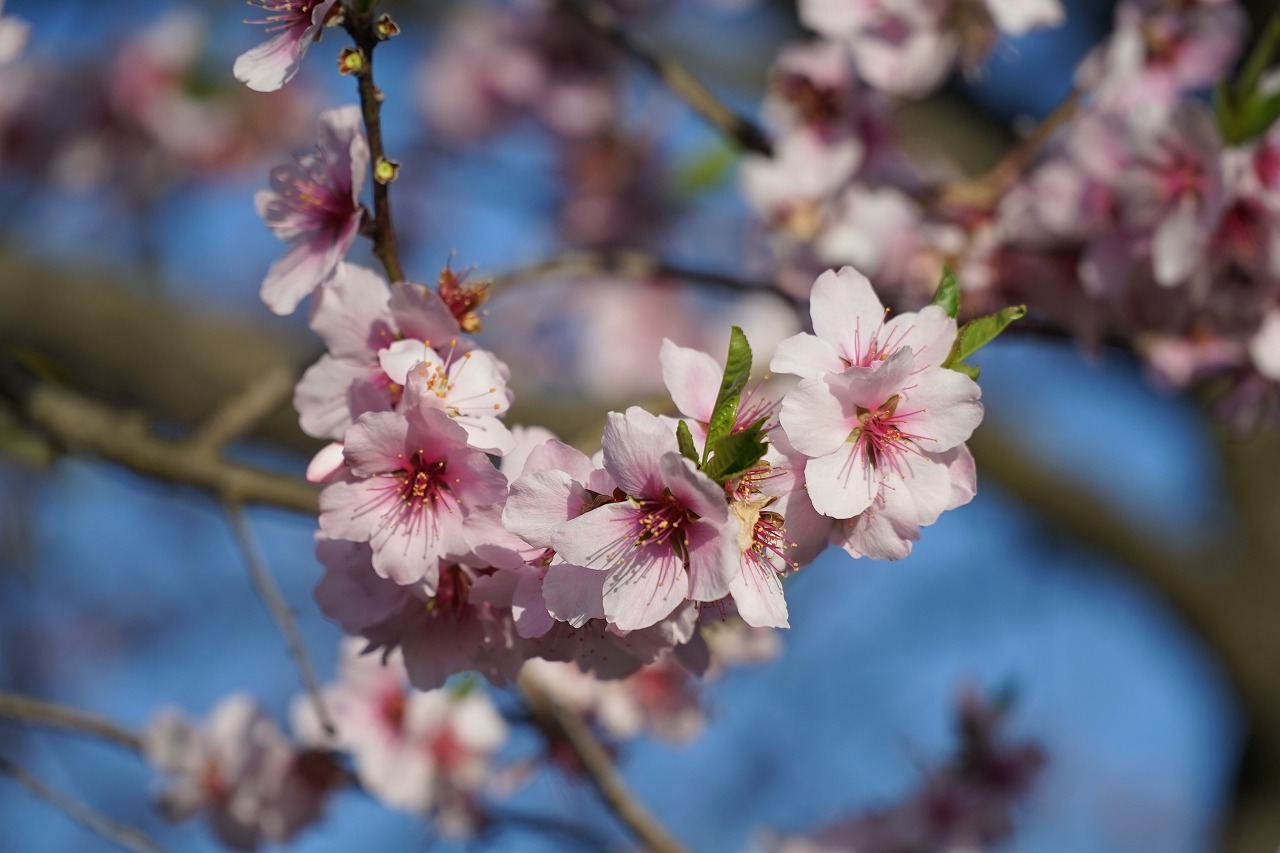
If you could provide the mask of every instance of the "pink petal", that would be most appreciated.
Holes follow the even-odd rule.
[[[541,591],[546,607],[555,619],[569,623],[573,628],[581,628],[589,619],[604,619],[603,589],[607,574],[565,563],[558,563],[550,566],[543,581]]]
[[[982,419],[984,410],[979,400],[981,388],[967,376],[948,369],[936,368],[917,374],[914,378],[915,386],[905,391],[904,396],[897,409],[904,431],[924,437],[916,441],[925,452],[941,452],[964,442],[969,438]]]
[[[849,443],[836,452],[809,460],[804,467],[809,496],[815,510],[823,515],[836,519],[850,518],[866,510],[875,498],[880,488],[880,476],[861,452],[857,444]]]
[[[613,412],[609,413],[602,440],[604,467],[627,494],[635,497],[660,495],[664,486],[659,474],[661,457],[667,453],[678,453],[678,444],[673,430],[654,415],[634,405],[623,414]]]
[[[827,373],[843,371],[848,365],[842,360],[836,348],[831,344],[813,335],[801,333],[778,343],[769,367],[773,372],[793,374],[805,379],[816,379]]]
[[[678,410],[685,416],[706,424],[709,420],[718,396],[724,368],[711,356],[698,350],[679,346],[664,338],[660,353],[664,381]]]
[[[808,379],[783,398],[779,419],[788,441],[801,453],[810,457],[824,456],[837,451],[848,439],[858,420],[849,415],[824,379]]]
[[[789,628],[788,612],[781,581],[777,573],[766,567],[753,564],[742,559],[740,569],[731,580],[729,589],[739,614],[747,624],[757,627]]]
[[[815,281],[810,300],[810,312],[816,336],[830,345],[850,363],[860,363],[862,353],[858,346],[865,348],[885,320],[885,310],[867,278],[852,267],[844,266],[838,272],[827,270]]]
[[[670,550],[652,546],[638,549],[631,559],[608,573],[604,581],[603,596],[605,618],[621,630],[638,630],[655,624],[670,614],[688,595],[688,580],[684,569]]]

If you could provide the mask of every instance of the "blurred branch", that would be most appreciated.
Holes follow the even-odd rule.
[[[770,281],[745,279],[721,273],[693,269],[669,263],[645,252],[633,250],[599,250],[567,252],[493,277],[491,282],[494,289],[554,276],[578,277],[597,275],[610,275],[641,279],[677,279],[732,293],[747,294],[767,293],[776,296],[795,308],[802,306],[802,301],[775,288]]]
[[[21,419],[62,448],[78,452],[89,452],[151,478],[199,487],[233,503],[267,504],[311,514],[318,512],[318,488],[302,480],[224,460],[212,454],[192,451],[187,443],[161,438],[152,433],[144,416],[103,404],[39,379],[8,362],[0,361],[0,397],[9,398]]]
[[[630,792],[603,746],[582,719],[561,705],[532,678],[523,672],[517,681],[536,724],[550,741],[571,748],[588,778],[609,807],[643,844],[646,850],[656,853],[681,853],[684,849]]]
[[[289,399],[297,380],[295,373],[281,365],[268,371],[253,382],[240,394],[229,399],[213,413],[210,417],[188,440],[193,452],[216,453],[226,445],[238,439],[251,430]]]
[[[1073,89],[1063,101],[1025,137],[1008,149],[995,166],[981,176],[943,185],[935,190],[936,200],[945,205],[993,209],[1035,161],[1054,136],[1076,116],[1084,96],[1081,90]]]
[[[136,752],[142,752],[142,740],[137,734],[102,717],[72,708],[15,694],[0,693],[0,718],[19,721],[27,724],[61,729],[78,733],[91,735],[105,739]]]
[[[67,795],[51,787],[24,769],[5,758],[0,757],[0,773],[8,775],[34,795],[60,810],[77,823],[108,841],[122,848],[139,853],[160,853],[160,846],[139,830],[113,821]]]
[[[772,143],[755,123],[730,109],[681,65],[670,59],[653,53],[636,44],[627,34],[612,11],[603,3],[592,0],[561,0],[563,7],[573,12],[603,39],[650,71],[674,94],[730,141],[745,150],[769,157],[773,155]]]
[[[404,274],[398,254],[389,196],[389,181],[379,180],[379,164],[387,160],[381,131],[381,112],[384,95],[374,82],[374,54],[381,41],[377,33],[373,11],[347,10],[345,17],[345,27],[363,55],[363,65],[356,73],[362,115],[368,141],[373,182],[374,215],[373,230],[374,255],[380,260],[391,282],[404,280]]]
[[[322,698],[317,677],[298,630],[295,617],[274,580],[261,549],[253,535],[242,508],[229,502],[224,505],[235,540],[243,555],[253,585],[277,624],[285,640],[288,652],[298,670],[305,690],[316,711],[317,718],[328,735],[336,735],[336,730]]]

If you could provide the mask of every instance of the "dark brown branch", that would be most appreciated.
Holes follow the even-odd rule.
[[[683,848],[634,796],[626,786],[607,752],[582,719],[558,703],[531,677],[523,673],[517,681],[535,722],[550,741],[563,744],[573,750],[589,780],[606,803],[643,845],[646,850],[656,853],[682,853]]]
[[[134,752],[142,752],[142,742],[139,735],[102,717],[80,710],[15,694],[0,693],[0,718],[18,721],[26,724],[60,729],[106,739]]]
[[[223,500],[239,504],[265,504],[312,514],[318,512],[318,488],[300,479],[220,459],[212,454],[192,450],[187,443],[160,438],[150,430],[145,419],[134,413],[103,404],[34,377],[9,362],[0,362],[0,396],[10,399],[19,418],[60,447],[73,452],[85,452],[122,465],[142,475],[169,482],[191,485],[209,491]]]
[[[404,280],[404,274],[398,253],[389,194],[389,183],[377,179],[378,164],[387,159],[382,135],[381,118],[383,94],[374,81],[374,54],[381,41],[376,32],[374,14],[370,11],[349,11],[346,18],[346,28],[363,56],[363,66],[356,74],[362,115],[369,147],[374,207],[372,228],[373,232],[374,254],[381,262],[389,279],[394,282]]]
[[[113,844],[136,853],[161,853],[158,844],[139,830],[109,819],[62,792],[48,785],[23,768],[0,756],[0,772],[11,777],[34,795],[61,811],[77,823]]]
[[[641,47],[630,38],[610,9],[602,3],[591,0],[562,0],[564,6],[575,13],[603,39],[653,73],[664,85],[725,137],[743,149],[769,157],[773,156],[773,145],[763,131],[752,121],[730,109],[681,65],[668,58],[657,55]]]

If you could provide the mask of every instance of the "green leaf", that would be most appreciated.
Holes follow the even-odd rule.
[[[766,418],[761,418],[738,432],[723,436],[716,441],[711,457],[703,466],[703,471],[714,481],[722,483],[744,474],[756,465],[764,455],[768,446],[762,437]]]
[[[1239,112],[1239,130],[1240,138],[1232,141],[1243,142],[1265,133],[1280,115],[1280,93],[1264,96],[1255,93],[1246,103]]]
[[[729,435],[735,422],[742,392],[749,377],[752,364],[752,353],[744,333],[735,325],[731,330],[731,336],[722,383],[708,426],[708,434],[703,459],[704,465],[715,444],[723,437]]]
[[[718,143],[696,154],[677,167],[674,179],[676,192],[683,196],[693,196],[712,189],[725,181],[729,175],[737,159],[737,152],[726,144]]]
[[[941,306],[946,312],[949,317],[956,318],[959,308],[959,295],[957,281],[952,271],[944,266],[941,279],[930,304]]]
[[[698,456],[690,430],[686,421],[680,420],[677,426],[676,432],[680,453],[687,458],[696,464],[698,463]]]
[[[973,319],[960,328],[956,340],[948,357],[942,366],[960,371],[972,377],[976,375],[976,368],[963,364],[964,360],[991,341],[1013,322],[1026,315],[1026,305],[1007,307],[993,314]]]

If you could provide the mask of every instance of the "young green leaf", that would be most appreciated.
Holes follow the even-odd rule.
[[[678,424],[676,430],[678,445],[681,455],[687,458],[696,464],[698,463],[698,455],[696,449],[690,430],[686,421],[682,420]]]
[[[959,295],[957,281],[952,271],[944,266],[941,279],[930,304],[941,306],[946,312],[949,317],[956,318],[959,308]]]
[[[749,377],[752,363],[752,353],[744,333],[735,325],[731,330],[731,338],[722,382],[708,426],[708,433],[703,459],[705,463],[717,441],[731,432],[736,418],[741,395]]]
[[[710,458],[703,466],[704,473],[718,483],[723,483],[745,473],[756,465],[764,455],[768,446],[762,438],[766,418],[762,418],[746,428],[718,439]]]
[[[977,369],[963,364],[964,360],[996,337],[1013,322],[1026,315],[1026,305],[1007,307],[993,314],[973,319],[960,328],[950,353],[943,366],[969,374]]]

